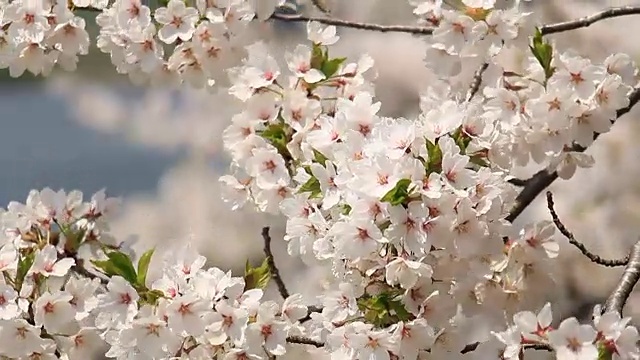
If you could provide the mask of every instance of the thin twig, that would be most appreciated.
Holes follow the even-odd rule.
[[[262,236],[264,240],[264,252],[266,256],[268,265],[270,270],[272,279],[274,280],[278,288],[280,294],[285,300],[290,296],[288,291],[280,275],[279,270],[276,265],[274,259],[271,247],[271,243],[272,239],[269,233],[270,227],[263,227],[262,232]]]
[[[509,183],[515,186],[523,187],[526,186],[528,180],[524,180],[516,178],[514,178],[507,181],[509,182]]]
[[[84,267],[84,262],[83,260],[76,257],[74,257],[75,263],[74,267],[73,265],[71,269],[71,270],[82,276],[92,280],[95,279],[99,279],[102,285],[107,285],[109,281],[105,278],[91,272]]]
[[[289,343],[291,343],[309,345],[316,346],[314,347],[320,348],[325,346],[326,345],[322,342],[318,341],[308,338],[300,336],[288,336],[285,340]]]
[[[549,172],[545,168],[526,181],[526,185],[518,195],[516,199],[516,204],[509,214],[506,218],[507,221],[512,222],[524,211],[535,198],[558,178],[557,171]],[[618,110],[616,114],[616,120],[630,111],[640,100],[640,87],[636,87],[629,95],[629,105],[626,107]],[[587,148],[577,144],[574,144],[569,151],[584,152]],[[594,141],[600,136],[600,133],[594,133],[593,137]]]
[[[547,344],[540,343],[542,344],[527,344],[523,346],[523,350],[538,350],[553,351],[553,348]],[[459,353],[464,354],[475,351],[480,344],[480,342],[474,342],[476,343],[469,344],[464,347]]]
[[[480,88],[480,87],[482,83],[482,78],[484,73],[487,69],[489,64],[487,63],[483,63],[483,65],[478,69],[474,75],[473,81],[470,87],[469,92],[467,97],[467,101],[470,101],[476,94]]]
[[[316,8],[323,13],[328,15],[330,14],[330,10],[327,5],[326,6],[325,0],[311,0],[311,2],[314,6]]]
[[[392,25],[388,25],[388,26],[370,23],[356,22],[326,17],[313,17],[299,14],[293,15],[287,15],[276,13],[271,15],[271,19],[288,22],[304,22],[315,21],[323,24],[356,29],[383,32],[394,32],[409,33],[419,35],[431,35],[433,32],[433,28],[418,26]]]
[[[419,35],[431,35],[435,29],[430,27],[395,25],[386,26],[375,24],[349,21],[326,17],[312,17],[299,14],[293,15],[273,14],[271,18],[276,20],[292,22],[301,22],[316,21],[324,24],[357,29],[384,32],[398,32],[409,33]],[[544,25],[540,28],[542,35],[547,35],[587,27],[597,22],[607,19],[624,16],[640,14],[640,6],[624,6],[609,8],[589,16],[581,18],[553,24]]]
[[[629,255],[629,261],[618,284],[605,303],[603,309],[603,313],[615,311],[621,315],[622,315],[622,311],[632,291],[636,284],[640,279],[640,242],[638,240],[632,248]]]
[[[289,343],[297,344],[310,345],[319,348],[325,347],[325,343],[311,339],[311,338],[300,336],[288,336],[285,340]],[[523,346],[524,350],[535,350],[554,351],[549,345],[545,344],[528,344]],[[461,354],[465,354],[476,350],[480,343],[476,342],[471,344],[466,345],[460,352]]]
[[[512,222],[522,213],[539,194],[558,178],[557,172],[550,173],[545,169],[543,169],[527,180],[525,180],[526,185],[517,196],[515,202],[516,203],[514,207],[506,218],[507,221]]]
[[[618,259],[614,260],[604,259],[588,250],[585,245],[575,239],[575,237],[571,231],[569,231],[559,218],[555,210],[553,196],[551,192],[547,191],[546,195],[547,199],[547,206],[552,217],[554,223],[560,232],[566,237],[567,237],[570,243],[580,250],[581,253],[587,257],[590,261],[604,266],[611,267],[623,266],[629,264],[629,258],[628,256],[623,259]]]
[[[307,311],[307,315],[303,318],[299,320],[301,324],[308,321],[311,320],[311,314],[314,313],[319,313],[323,311],[323,308],[315,306],[309,306]]]
[[[70,258],[74,260],[75,264],[71,268],[71,270],[79,275],[91,280],[95,279],[99,279],[102,285],[107,285],[109,281],[107,278],[91,272],[84,266],[84,260],[78,257],[77,252],[73,251],[66,251],[63,253],[57,255],[59,260],[66,258]],[[61,230],[63,228],[60,226]]]
[[[578,29],[587,27],[599,21],[611,18],[629,15],[635,15],[640,14],[640,6],[624,6],[620,7],[613,7],[582,18],[559,23],[543,26],[539,29],[543,35],[545,35]]]

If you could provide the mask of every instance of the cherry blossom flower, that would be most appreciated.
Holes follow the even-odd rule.
[[[335,44],[339,40],[339,36],[336,35],[336,26],[331,26],[323,27],[320,23],[313,21],[307,22],[307,27],[308,39],[315,44],[320,45],[324,45],[326,46]]]
[[[550,303],[546,303],[537,315],[529,311],[520,312],[514,315],[513,319],[523,339],[533,341],[539,341],[546,338],[550,330],[554,330],[551,328],[552,316],[551,307]]]
[[[418,357],[419,349],[425,349],[431,347],[435,339],[435,334],[434,329],[430,327],[424,319],[417,319],[406,323],[404,322],[399,322],[395,330],[394,335],[399,346],[398,351],[401,359],[415,359]]]
[[[69,337],[58,337],[56,340],[61,343],[61,348],[68,356],[69,360],[80,360],[88,358],[97,353],[102,347],[104,343],[97,331],[93,328],[82,328],[75,334]]]
[[[108,292],[104,294],[98,295],[99,307],[105,311],[98,315],[100,321],[96,320],[96,324],[106,327],[125,323],[131,321],[138,311],[138,307],[137,302],[139,298],[139,294],[135,290],[125,279],[119,276],[112,277],[107,285]]]
[[[42,2],[29,1],[18,2],[14,3],[6,9],[4,16],[11,22],[8,29],[8,35],[12,38],[16,39],[20,42],[40,43],[44,40],[45,32],[49,30],[50,26],[47,20],[48,10]]]
[[[65,327],[75,320],[75,313],[70,301],[74,298],[71,294],[64,292],[49,293],[47,292],[42,294],[35,303],[34,318],[36,326],[43,326],[50,333],[60,333],[64,331]]]
[[[10,357],[18,357],[32,353],[38,350],[40,343],[42,340],[39,336],[39,330],[37,327],[30,324],[25,319],[14,319],[10,320],[4,320],[0,321],[0,339],[2,340],[0,343],[0,351]]]
[[[556,352],[558,359],[568,360],[577,359],[598,359],[598,351],[594,343],[597,333],[591,325],[580,325],[576,318],[570,318],[565,320],[559,325],[558,329],[548,333],[549,342]]]
[[[30,270],[31,273],[37,274],[41,274],[46,277],[51,276],[65,276],[71,267],[75,264],[75,260],[72,258],[65,258],[58,260],[58,252],[55,246],[51,245],[46,245],[43,249],[36,254],[33,265]]]
[[[225,342],[229,338],[237,345],[242,344],[245,338],[245,332],[248,325],[248,313],[244,309],[231,306],[226,301],[221,301],[216,304],[216,312],[211,315],[208,321],[211,325],[208,326],[207,331],[210,335],[210,341],[215,345],[219,345]]]
[[[392,348],[393,344],[392,340],[388,332],[379,330],[371,330],[364,334],[359,334],[354,337],[355,347],[359,348],[357,352],[359,358],[363,358],[375,360],[389,360],[390,358],[389,352]]]
[[[385,277],[388,283],[392,286],[398,284],[404,289],[409,289],[414,287],[419,278],[423,276],[429,278],[432,274],[432,269],[426,264],[416,261],[409,261],[401,257],[400,256],[386,265],[386,272]]]
[[[22,312],[19,308],[17,303],[18,293],[11,287],[5,284],[0,284],[0,319],[5,320],[10,320],[18,317]]]
[[[293,53],[287,53],[285,57],[289,68],[297,77],[302,79],[306,82],[311,84],[319,82],[325,78],[324,74],[320,70],[312,68],[311,61],[312,49],[304,45],[298,45],[295,49]]]
[[[271,304],[267,303],[263,303],[259,308],[255,322],[249,325],[247,335],[247,341],[250,347],[263,346],[271,355],[283,355],[286,351],[285,345],[287,333],[286,330],[286,323],[276,319],[272,311]]]
[[[158,34],[160,40],[168,44],[174,43],[178,38],[183,41],[189,41],[195,31],[195,24],[198,19],[198,10],[192,7],[187,7],[183,1],[177,0],[170,0],[166,7],[158,8],[155,12],[154,17],[157,22],[163,25]]]
[[[322,316],[334,322],[344,321],[349,316],[351,316],[357,313],[357,307],[355,295],[355,289],[347,283],[341,283],[339,286],[339,290],[337,290],[328,294],[324,298]]]
[[[554,258],[558,256],[560,248],[558,243],[552,238],[555,233],[555,225],[550,221],[542,221],[525,227],[521,232],[521,236],[518,241],[528,249],[532,249],[533,251],[542,252],[549,258]]]

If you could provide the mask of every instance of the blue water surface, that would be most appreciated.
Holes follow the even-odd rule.
[[[47,186],[56,189],[63,188],[67,190],[78,189],[89,195],[103,188],[112,196],[123,196],[142,191],[154,191],[159,178],[180,156],[132,144],[120,135],[111,135],[90,129],[75,122],[69,104],[37,84],[26,83],[0,86],[0,206],[5,207],[10,200],[24,201],[30,189],[40,189]],[[140,96],[140,89],[128,88],[131,96]]]

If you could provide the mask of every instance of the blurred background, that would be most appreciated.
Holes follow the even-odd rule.
[[[71,74],[58,71],[44,80],[27,76],[12,80],[5,71],[0,72],[0,107],[3,117],[0,135],[0,205],[13,200],[24,201],[30,189],[46,187],[82,190],[87,197],[104,187],[109,195],[122,197],[124,201],[122,212],[112,226],[117,236],[137,235],[143,247],[192,241],[214,266],[235,269],[239,275],[248,257],[257,263],[262,256],[261,226],[271,226],[276,248],[276,260],[290,289],[312,296],[320,286],[300,263],[287,258],[282,239],[284,220],[259,214],[248,209],[233,212],[220,200],[218,177],[226,173],[228,160],[222,150],[221,133],[239,107],[228,95],[185,90],[171,91],[133,86],[126,76],[117,75],[107,56],[93,47],[89,55],[81,59],[79,71]],[[589,151],[597,158],[595,168],[581,171],[570,181],[558,181],[551,189],[556,195],[557,210],[565,223],[590,249],[604,257],[622,257],[640,235],[640,156],[638,111],[633,111],[616,124],[612,132],[600,138]],[[422,64],[427,45],[419,38],[405,34],[385,34],[339,29],[340,41],[332,54],[353,57],[366,52],[375,59],[378,75],[376,92],[385,116],[412,116],[418,113],[419,91],[434,78]],[[602,268],[589,263],[558,234],[558,240],[564,248],[555,272],[559,287],[547,295],[557,311],[565,316],[588,315],[593,304],[602,301],[617,281],[621,270]],[[634,31],[640,31],[640,17],[626,17],[601,22],[591,27],[552,37],[563,48],[570,47],[598,62],[613,52],[625,52],[640,61],[640,46]],[[345,19],[390,24],[415,24],[411,6],[405,0],[326,0],[334,16]],[[534,0],[531,5],[541,23],[559,22],[587,15],[610,6],[640,5],[640,1],[570,0],[560,1]],[[273,54],[282,54],[284,48],[292,48],[306,37],[304,24],[264,23],[255,26],[244,41],[266,38],[276,49]],[[518,219],[518,223],[550,218],[541,197]],[[628,303],[627,314],[640,315],[639,298]],[[91,15],[85,13],[93,39],[97,31]],[[300,10],[314,12],[308,4],[302,4]],[[538,169],[522,169],[523,177]]]

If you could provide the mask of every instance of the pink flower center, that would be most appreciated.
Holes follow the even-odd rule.
[[[277,166],[273,160],[269,160],[269,161],[264,162],[264,168],[272,173],[274,173]]]
[[[272,335],[272,329],[271,325],[262,325],[261,330],[261,334],[265,339]]]
[[[44,312],[49,314],[54,312],[55,308],[54,304],[53,304],[50,302],[48,302],[43,308]]]
[[[121,304],[130,304],[132,300],[131,296],[127,293],[122,293],[124,294],[120,294],[120,300]]]

